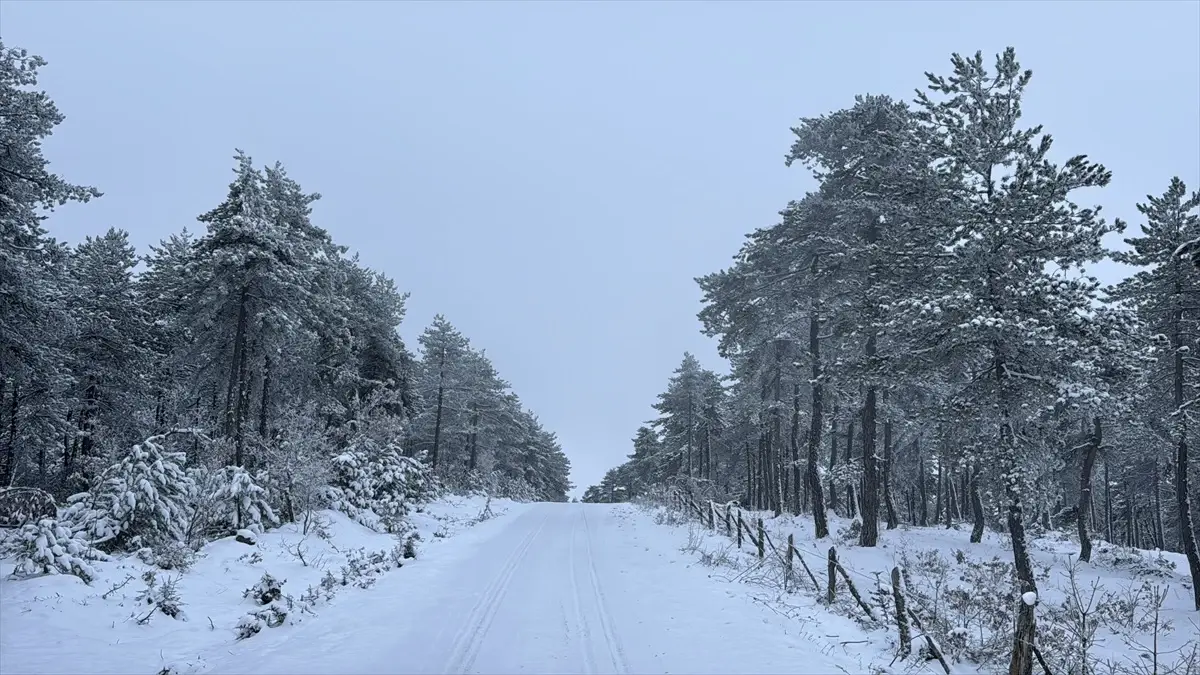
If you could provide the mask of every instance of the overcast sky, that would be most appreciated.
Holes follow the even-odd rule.
[[[72,181],[97,185],[106,195],[92,204],[62,208],[47,225],[54,236],[73,242],[112,226],[127,229],[140,249],[187,225],[224,198],[237,146],[261,164],[280,160],[307,190],[321,192],[316,221],[412,294],[403,335],[410,346],[435,313],[442,313],[487,353],[523,399],[562,440],[580,491],[630,452],[630,440],[686,349],[723,372],[714,344],[698,332],[699,293],[693,279],[726,266],[747,232],[773,223],[778,210],[813,186],[802,169],[782,166],[795,120],[849,106],[857,93],[889,94],[909,100],[928,70],[946,74],[952,51],[996,53],[1011,44],[1034,75],[1024,111],[1056,137],[1058,155],[1085,153],[1114,170],[1113,185],[1090,196],[1110,214],[1136,221],[1135,202],[1163,191],[1173,174],[1200,188],[1200,2],[838,2],[832,3],[468,2],[18,2],[0,1],[0,37],[49,60],[41,82],[68,118],[45,147],[54,169]]]

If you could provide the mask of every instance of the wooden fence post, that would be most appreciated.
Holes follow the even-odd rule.
[[[743,542],[743,522],[741,516],[740,510],[736,517],[737,531],[737,543],[739,550],[742,548]]]
[[[710,499],[708,502],[708,524],[710,529],[716,531],[715,518],[715,505]]]
[[[765,556],[765,532],[763,518],[758,518],[757,523],[758,540],[757,544],[758,548],[758,557],[762,560]]]
[[[793,576],[794,536],[794,534],[788,534],[785,570],[785,592],[788,588],[788,584],[792,581]]]
[[[891,583],[893,592],[899,636],[899,652],[901,660],[907,659],[911,652],[911,640],[908,620],[906,612],[906,603],[901,584],[901,577],[899,567],[894,567],[891,573]]]
[[[726,507],[724,516],[725,532],[726,536],[728,537],[732,536],[731,523],[731,505],[727,504]]]
[[[830,547],[828,555],[828,584],[827,589],[826,604],[831,605],[834,603],[836,596],[836,578],[837,556],[835,547]]]

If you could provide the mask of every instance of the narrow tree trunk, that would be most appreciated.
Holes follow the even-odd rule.
[[[853,417],[849,422],[847,428],[845,459],[845,463],[848,468],[852,468],[852,456],[854,444],[855,419]],[[846,508],[848,513],[848,517],[852,519],[857,516],[857,502],[854,488],[853,481],[848,481],[846,488],[847,492],[847,503]]]
[[[687,424],[688,428],[687,435],[686,462],[687,475],[689,479],[694,478],[692,454],[693,456],[694,430],[694,399],[692,394],[689,390],[687,417]]]
[[[970,478],[968,484],[969,497],[971,505],[973,524],[970,540],[971,543],[981,543],[985,527],[985,515],[979,491],[978,484],[981,472],[977,463],[971,472]]]
[[[829,509],[837,513],[839,503],[837,488],[833,476],[836,469],[838,450],[837,415],[837,408],[835,405],[831,419],[830,448],[829,471]]]
[[[232,356],[230,364],[229,379],[227,383],[224,428],[224,432],[228,436],[233,434],[240,399],[238,395],[240,391],[240,379],[243,369],[243,360],[247,341],[248,319],[249,287],[242,286],[238,302],[238,316],[235,331]]]
[[[792,415],[790,436],[791,458],[791,477],[793,486],[792,501],[792,511],[794,515],[800,515],[802,511],[801,471],[800,464],[799,441],[800,413],[800,384],[796,382],[793,386]]]
[[[1111,483],[1109,473],[1109,463],[1106,459],[1104,464],[1105,500],[1104,510],[1105,514],[1105,525],[1106,541],[1110,543],[1115,543],[1113,531],[1113,518],[1111,492]]]
[[[883,437],[883,457],[882,480],[882,491],[886,514],[886,526],[888,530],[896,529],[898,525],[898,517],[891,487],[891,479],[893,459],[892,442],[892,423],[889,412],[884,422]],[[887,408],[888,394],[885,390],[884,397],[885,410]]]
[[[929,525],[928,516],[928,506],[927,483],[926,469],[922,452],[921,437],[919,434],[915,441],[916,449],[918,476],[918,488],[920,503],[920,525],[924,527]]]
[[[1171,338],[1174,355],[1173,362],[1173,386],[1176,426],[1175,488],[1180,542],[1189,564],[1195,609],[1200,610],[1200,560],[1191,511],[1189,477],[1189,456],[1187,440],[1186,415],[1183,410],[1184,402],[1184,344],[1181,336],[1183,313],[1178,305],[1183,299],[1178,268],[1176,274],[1175,301],[1177,305],[1172,314],[1172,333]],[[1172,263],[1178,267],[1182,262],[1177,255]]]
[[[943,491],[944,475],[945,471],[944,466],[944,457],[939,456],[936,480],[936,491],[934,515],[935,525],[942,517],[943,506],[944,502]]]
[[[265,355],[264,359],[261,397],[259,415],[259,427],[258,431],[260,438],[265,440],[268,436],[269,432],[269,425],[270,393],[272,381],[272,361],[269,355]]]
[[[1079,560],[1089,563],[1092,549],[1087,521],[1087,514],[1091,511],[1092,499],[1092,477],[1094,464],[1102,442],[1102,428],[1099,416],[1093,419],[1093,429],[1092,436],[1085,449],[1080,481],[1080,489],[1077,518],[1077,528],[1081,546]]]
[[[1038,590],[1028,551],[1023,519],[1023,511],[1020,490],[1020,477],[1011,425],[1006,417],[1000,428],[1002,457],[1004,464],[1004,474],[1002,478],[1007,499],[1007,524],[1013,549],[1015,570],[1021,595],[1019,600],[1013,648],[1008,675],[1032,675],[1032,662],[1034,643],[1036,635],[1036,619],[1035,608]]]
[[[860,532],[860,545],[866,547],[876,546],[878,542],[879,494],[879,481],[876,452],[876,388],[868,387],[866,394],[866,399],[863,411],[863,482],[861,487],[862,525]],[[869,336],[868,341],[868,357],[874,357],[874,336]]]
[[[478,410],[473,410],[470,423],[471,429],[468,441],[469,447],[468,471],[472,472],[477,468],[478,452],[478,428],[480,417]]]
[[[822,486],[820,481],[818,468],[819,452],[823,420],[823,390],[819,335],[820,320],[816,300],[810,300],[809,350],[812,363],[811,394],[811,417],[808,443],[807,480],[813,514],[815,538],[820,539],[826,537],[829,533]],[[817,263],[814,257],[813,267],[815,271]],[[832,443],[836,450],[836,440]]]
[[[1161,498],[1160,474],[1157,457],[1155,461],[1154,488],[1154,504],[1155,512],[1154,519],[1156,543],[1156,547],[1160,550],[1165,550],[1166,546],[1165,539],[1165,532],[1163,520],[1163,512]]]

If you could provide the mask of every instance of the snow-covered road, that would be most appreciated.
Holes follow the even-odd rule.
[[[663,547],[662,530],[630,507],[583,504],[533,504],[521,512],[486,522],[437,546],[435,553],[386,578],[376,587],[291,630],[286,639],[255,647],[250,639],[211,666],[214,672],[271,673],[816,673],[854,668],[844,655],[823,655],[817,645],[789,633],[779,618],[685,560],[675,549]]]

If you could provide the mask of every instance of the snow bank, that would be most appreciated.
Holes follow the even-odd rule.
[[[724,533],[723,512],[716,518],[717,530],[712,532],[695,518],[652,506],[658,522],[681,548],[691,551],[693,560],[711,566],[714,579],[736,582],[757,599],[806,624],[816,622],[834,645],[854,644],[864,672],[909,672],[919,659],[904,665],[896,659],[898,638],[894,617],[881,612],[879,602],[888,602],[891,569],[899,566],[910,575],[909,606],[927,621],[936,615],[946,627],[943,645],[955,673],[993,672],[995,663],[980,665],[994,651],[1011,649],[1011,624],[988,610],[993,605],[1013,608],[1021,601],[1037,606],[1039,641],[1053,671],[1067,671],[1066,661],[1078,658],[1079,640],[1071,625],[1074,597],[1093,604],[1091,624],[1103,623],[1088,648],[1088,660],[1114,672],[1136,672],[1141,662],[1151,659],[1156,638],[1151,593],[1161,594],[1157,639],[1159,663],[1175,663],[1189,658],[1198,637],[1186,561],[1182,554],[1122,548],[1103,542],[1094,543],[1092,563],[1078,563],[1078,543],[1058,532],[1031,539],[1030,552],[1039,582],[1038,593],[1017,594],[1007,573],[1012,557],[1008,536],[988,531],[980,544],[969,543],[970,526],[901,527],[892,531],[881,528],[878,547],[857,547],[856,521],[830,515],[831,537],[815,540],[811,517],[742,512],[747,523],[762,517],[769,540],[783,552],[788,535],[794,535],[796,550],[812,570],[823,589],[816,591],[797,561],[790,593],[783,593],[780,573],[757,566],[756,550],[747,536],[741,549]],[[827,556],[831,545],[878,620],[869,622],[838,579],[838,603],[832,612],[819,601],[827,581]],[[936,661],[919,663],[920,672],[942,672]],[[924,606],[917,595],[921,592],[937,597],[936,606]],[[921,641],[913,642],[914,655],[922,648]]]
[[[369,530],[338,511],[322,511],[306,532],[300,523],[243,538],[256,543],[248,545],[231,536],[206,545],[186,571],[161,569],[133,555],[90,563],[96,575],[90,586],[75,576],[59,575],[14,580],[14,560],[0,562],[0,673],[152,673],[167,669],[173,673],[202,672],[214,653],[223,654],[242,636],[257,647],[282,640],[297,623],[321,621],[325,606],[355,602],[382,574],[404,574],[396,566],[405,562],[406,535],[400,537]],[[484,509],[485,497],[448,497],[423,505],[408,517],[416,536],[411,547],[419,557],[437,560],[438,542],[474,524]],[[508,517],[528,506],[506,500],[491,500],[491,510],[497,516]],[[281,584],[273,593],[268,578]],[[177,606],[172,606],[171,595],[177,595]]]

